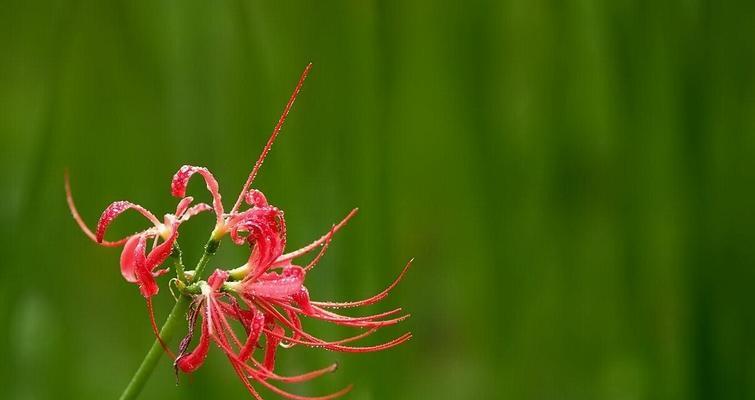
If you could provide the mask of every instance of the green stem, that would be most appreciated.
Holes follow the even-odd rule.
[[[174,264],[176,275],[178,280],[184,282],[186,279],[184,273],[185,269],[183,263],[182,252],[178,243],[179,242],[175,242],[173,250],[171,253],[171,256],[174,260]]]
[[[131,379],[128,385],[120,396],[120,400],[125,400],[136,399],[143,388],[158,362],[164,352],[158,340],[155,341],[145,356],[141,364]],[[182,295],[175,304],[172,310],[160,331],[160,336],[165,342],[169,342],[172,338],[179,323],[185,319],[184,317],[190,303],[190,298]]]
[[[156,339],[127,386],[121,395],[119,400],[127,400],[136,399],[156,366],[164,351],[159,341]],[[166,343],[170,342],[174,335],[176,327],[185,319],[185,315],[191,302],[191,298],[185,295],[181,295],[175,304],[168,317],[160,330],[160,336]],[[194,281],[198,281],[201,277],[202,272],[217,249],[219,242],[215,240],[210,240],[205,247],[205,250],[195,269]]]
[[[197,264],[195,268],[195,272],[194,276],[193,281],[196,282],[200,280],[205,267],[208,263],[211,256],[215,254],[219,245],[219,240],[209,240],[205,246],[205,250],[202,257]]]

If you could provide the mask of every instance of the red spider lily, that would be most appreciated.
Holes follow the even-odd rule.
[[[195,172],[202,175],[211,194],[217,219],[213,237],[220,237],[228,232],[235,244],[248,243],[251,248],[249,259],[243,266],[230,271],[215,270],[206,283],[200,283],[201,295],[196,298],[189,319],[189,332],[182,342],[175,364],[175,369],[190,373],[200,367],[207,355],[211,340],[224,352],[247,389],[255,398],[260,398],[258,392],[249,384],[251,379],[288,398],[306,398],[285,392],[269,383],[268,379],[295,382],[311,379],[333,370],[333,366],[295,377],[285,378],[273,373],[277,347],[289,347],[299,344],[345,352],[366,352],[384,350],[398,345],[410,339],[412,334],[407,333],[389,342],[374,346],[358,347],[344,345],[370,335],[382,327],[392,325],[406,319],[409,315],[385,319],[401,312],[401,308],[378,314],[360,317],[350,317],[334,313],[326,308],[355,307],[372,304],[382,300],[401,279],[411,263],[407,265],[397,279],[381,293],[361,301],[344,303],[312,302],[304,283],[305,275],[322,257],[333,235],[355,215],[356,208],[325,235],[307,246],[287,254],[283,254],[286,242],[286,223],[281,210],[270,205],[262,192],[249,188],[273,142],[308,72],[309,66],[304,72],[281,117],[230,213],[224,214],[217,182],[206,168],[183,166],[173,178],[173,195],[183,196],[189,179]],[[303,330],[300,317],[309,317],[341,325],[368,329],[361,334],[336,341],[330,341],[315,337]],[[192,339],[195,321],[200,314],[202,319],[200,339],[194,351],[186,352]],[[320,253],[305,267],[294,265],[293,260],[310,252],[322,246]],[[261,362],[254,358],[253,353],[264,335],[265,349]],[[246,334],[246,339],[240,338],[231,327],[230,320],[240,323]],[[335,398],[347,392],[348,388],[321,398]],[[239,212],[242,199],[251,207]],[[238,295],[245,308],[241,307],[233,294]]]
[[[396,279],[381,292],[367,299],[350,302],[311,302],[305,283],[306,275],[324,255],[332,238],[356,213],[355,209],[323,236],[306,246],[285,254],[286,240],[286,222],[282,210],[269,204],[263,192],[250,187],[282,126],[310,69],[311,64],[306,67],[273,131],[230,212],[225,211],[217,180],[207,168],[184,165],[174,174],[171,184],[171,194],[180,199],[174,214],[166,214],[162,222],[153,214],[139,205],[125,201],[113,202],[103,213],[93,234],[77,212],[66,175],[66,190],[68,203],[74,218],[86,235],[103,246],[123,246],[120,262],[122,275],[127,281],[138,285],[142,294],[146,298],[153,330],[166,352],[173,357],[176,372],[192,373],[204,364],[211,342],[216,344],[229,360],[238,377],[252,396],[262,398],[251,382],[257,382],[275,393],[290,399],[333,399],[351,391],[351,385],[322,397],[307,397],[288,393],[269,382],[304,382],[336,370],[336,365],[294,376],[282,376],[274,372],[277,349],[302,345],[342,352],[369,352],[389,349],[411,339],[411,333],[406,333],[388,342],[371,346],[353,346],[348,344],[371,335],[383,327],[394,325],[410,317],[401,314],[401,308],[367,316],[351,317],[332,312],[338,308],[352,308],[374,304],[384,299],[403,277],[410,265],[410,260]],[[250,246],[250,254],[245,264],[232,270],[216,269],[205,281],[200,278],[206,262],[201,260],[193,274],[177,268],[176,286],[181,292],[184,301],[191,299],[188,315],[188,332],[180,343],[176,358],[163,342],[155,325],[150,298],[159,292],[155,278],[170,270],[158,268],[177,248],[178,230],[181,224],[199,212],[214,211],[216,222],[203,258],[214,253],[221,239],[228,233],[233,244]],[[112,221],[128,209],[136,210],[153,224],[149,228],[116,241],[108,241],[103,238]],[[361,333],[339,340],[325,340],[306,332],[301,322],[305,317],[344,326],[363,329]],[[196,173],[202,177],[213,199],[212,206],[202,203],[189,207],[194,199],[185,195],[189,181]],[[304,267],[294,264],[295,260],[320,248],[318,254]],[[199,339],[193,350],[189,351],[198,319],[200,327]],[[255,354],[257,348],[265,349],[259,354]]]
[[[357,302],[339,303],[312,302],[304,285],[305,275],[322,257],[334,233],[347,223],[356,214],[355,209],[326,234],[309,245],[288,254],[282,254],[285,241],[285,223],[279,210],[269,205],[260,191],[253,191],[248,197],[253,207],[228,219],[233,241],[241,245],[245,240],[253,249],[246,265],[230,271],[216,270],[206,282],[198,283],[201,294],[195,300],[194,309],[189,319],[189,333],[182,342],[175,365],[177,371],[192,372],[201,366],[208,352],[210,340],[215,342],[227,356],[237,374],[252,395],[259,398],[259,393],[249,384],[251,379],[286,397],[298,399],[303,397],[290,394],[270,384],[268,379],[296,382],[311,379],[333,370],[333,366],[295,377],[284,378],[274,373],[275,359],[278,346],[289,347],[298,344],[344,352],[367,352],[384,350],[398,345],[410,339],[412,334],[407,333],[389,342],[374,346],[361,347],[349,346],[344,344],[369,336],[382,327],[392,325],[406,319],[409,315],[385,319],[400,312],[401,308],[378,314],[360,317],[348,317],[326,310],[326,308],[355,307],[376,303],[386,297],[391,289],[400,281],[410,264],[406,266],[397,279],[386,289],[374,296]],[[310,317],[340,325],[368,329],[358,335],[335,341],[330,341],[315,337],[303,330],[300,317]],[[193,335],[193,326],[199,314],[202,318],[200,339],[194,351],[186,352]],[[296,266],[291,261],[321,246],[321,252],[305,267]],[[265,349],[262,361],[253,358],[253,352],[263,336],[265,341]],[[232,328],[229,319],[240,323],[247,335],[246,339],[239,338]],[[321,398],[334,398],[347,392],[348,388]],[[237,294],[247,308],[242,308],[232,294]],[[249,232],[245,239],[239,235],[239,231]],[[238,279],[228,283],[229,278]]]

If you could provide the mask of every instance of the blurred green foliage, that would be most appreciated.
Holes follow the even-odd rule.
[[[287,213],[290,247],[303,244],[324,232],[353,206],[362,207],[359,217],[337,237],[325,259],[307,278],[314,298],[326,300],[361,298],[379,291],[413,255],[417,265],[381,309],[401,305],[414,314],[406,324],[381,335],[384,340],[410,329],[416,338],[398,349],[376,354],[346,355],[299,347],[279,354],[283,373],[297,373],[339,361],[339,372],[291,391],[320,395],[354,382],[353,399],[672,399],[755,398],[755,233],[755,3],[719,1],[410,1],[62,1],[4,0],[0,9],[0,229],[2,244],[0,276],[0,397],[12,399],[112,399],[120,393],[152,340],[142,297],[118,273],[118,251],[95,246],[80,233],[65,208],[62,176],[68,166],[80,210],[91,225],[110,201],[129,198],[161,214],[174,208],[168,181],[182,163],[209,166],[229,199],[236,195],[303,67],[311,60],[315,67],[255,185]],[[214,350],[205,368],[175,387],[170,364],[165,360],[147,385],[144,399],[247,398],[228,363]],[[186,226],[181,241],[187,257],[195,260],[213,220],[207,215]],[[237,266],[245,252],[226,243],[212,265]],[[349,332],[326,325],[308,324],[317,334],[334,339]],[[116,227],[122,235],[142,226],[132,215]],[[156,310],[163,317],[172,300],[164,285]],[[201,183],[193,183],[190,192],[206,200]]]

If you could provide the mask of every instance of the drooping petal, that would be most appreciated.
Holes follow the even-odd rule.
[[[216,214],[217,221],[220,222],[224,212],[218,183],[214,177],[207,168],[194,166],[184,165],[174,175],[171,185],[171,191],[172,195],[179,198],[184,197],[189,180],[195,173],[199,173],[204,179],[208,190],[211,194],[213,198],[213,208]]]
[[[146,299],[153,296],[159,292],[159,288],[152,273],[148,265],[147,259],[144,256],[146,247],[147,235],[142,234],[137,237],[139,238],[138,242],[134,248],[135,258],[134,273],[141,293]]]
[[[133,283],[137,282],[136,271],[136,258],[140,256],[144,257],[143,251],[141,255],[135,251],[140,239],[140,234],[129,237],[124,247],[123,247],[120,259],[121,271],[122,275],[127,282]]]
[[[162,224],[153,214],[141,206],[127,201],[117,201],[110,204],[103,212],[98,222],[96,230],[96,241],[100,244],[102,242],[107,229],[114,219],[124,212],[130,209],[134,209],[146,217],[154,226],[159,228]]]
[[[225,226],[229,229],[231,239],[237,244],[241,244],[245,241],[254,246],[247,263],[250,271],[245,278],[245,280],[253,279],[268,270],[271,265],[283,252],[286,242],[286,226],[282,211],[272,206],[256,207],[229,218]],[[241,232],[246,232],[247,236],[241,236]]]

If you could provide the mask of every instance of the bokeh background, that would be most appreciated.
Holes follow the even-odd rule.
[[[206,165],[215,173],[228,200],[235,196],[263,145],[303,67],[311,60],[315,67],[255,185],[287,213],[290,246],[304,244],[323,233],[354,206],[362,208],[358,217],[337,237],[324,260],[308,277],[311,293],[318,299],[343,300],[369,296],[388,284],[411,256],[417,264],[381,309],[403,305],[414,317],[378,337],[385,340],[411,329],[416,338],[400,348],[376,354],[346,355],[299,347],[279,353],[282,373],[298,373],[336,361],[342,366],[334,375],[288,389],[301,394],[320,395],[354,382],[352,399],[755,399],[755,43],[755,3],[718,1],[375,1],[3,1],[0,7],[0,261],[0,397],[11,399],[108,399],[119,395],[152,340],[143,300],[134,286],[123,282],[118,270],[118,251],[95,246],[77,228],[64,205],[63,170],[69,168],[80,211],[91,225],[110,201],[128,198],[162,214],[173,209],[169,180],[182,163]],[[248,398],[220,351],[212,351],[207,366],[175,387],[170,363],[164,359],[144,391],[144,399]],[[188,260],[196,260],[213,219],[206,215],[185,226],[180,239]],[[245,251],[225,243],[211,266],[239,266]],[[135,214],[114,226],[113,238],[144,226]],[[332,339],[348,331],[310,322],[307,328]],[[156,312],[162,319],[172,303],[164,281]],[[189,188],[199,199],[208,200],[199,180]]]

